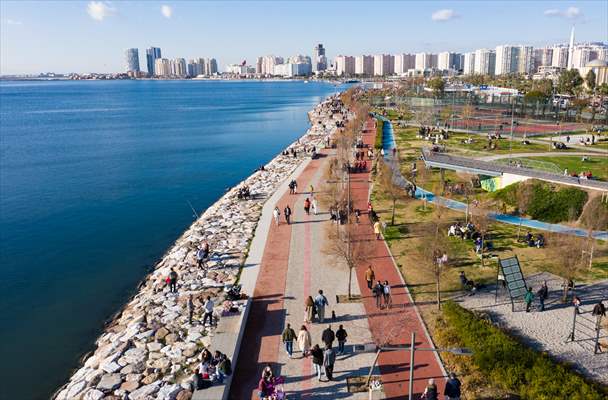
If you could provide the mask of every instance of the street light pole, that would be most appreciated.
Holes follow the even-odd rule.
[[[408,392],[408,400],[413,400],[413,384],[415,357],[415,332],[412,331],[411,336],[410,359],[409,377]]]

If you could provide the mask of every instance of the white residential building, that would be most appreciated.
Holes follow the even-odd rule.
[[[246,75],[248,71],[248,69],[246,65],[240,64],[230,64],[226,66],[226,72],[230,74],[239,75]]]
[[[517,71],[518,73],[529,74],[534,72],[534,48],[531,46],[525,46],[521,45],[523,46],[519,46],[518,64]]]
[[[437,68],[440,70],[453,70],[457,71],[462,68],[460,59],[461,55],[456,53],[448,52],[442,52],[437,55]]]
[[[418,70],[424,70],[432,68],[432,54],[428,53],[417,53],[415,56],[415,69]]]
[[[367,55],[363,55],[355,57],[355,74],[359,75],[370,76],[374,74],[374,57]]]
[[[394,56],[394,73],[398,75],[402,75],[407,74],[408,70],[415,68],[415,55],[411,54],[398,54]]]
[[[464,54],[463,72],[464,75],[471,75],[475,73],[475,52],[469,52]]]
[[[168,77],[172,75],[171,62],[169,59],[163,58],[157,58],[159,59],[155,59],[155,67],[154,65],[155,76],[162,77]]]
[[[351,56],[346,56],[340,55],[335,58],[336,75],[341,76],[350,76],[355,74],[355,58]]]
[[[172,76],[173,75],[179,77],[185,77],[187,74],[187,67],[186,62],[184,58],[177,58],[171,61]]]
[[[479,49],[475,51],[474,72],[476,74],[489,75],[493,75],[495,71],[495,66],[496,54],[494,50],[484,49]]]
[[[312,66],[313,72],[318,72],[323,71],[327,69],[327,63],[326,50],[321,43],[314,47],[314,50],[312,62]]]
[[[552,59],[551,66],[556,67],[563,68],[567,68],[568,62],[568,47],[564,46],[555,46],[552,50]]]
[[[394,60],[392,55],[387,55],[384,54],[380,55],[374,55],[374,75],[379,76],[383,76],[390,75],[394,73]]]
[[[515,73],[518,71],[519,47],[515,46],[507,45],[496,46],[495,73],[497,75],[502,75],[506,74]]]

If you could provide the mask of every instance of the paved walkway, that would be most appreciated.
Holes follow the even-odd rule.
[[[316,189],[322,186],[324,166],[333,154],[323,150],[324,157],[310,162],[297,179],[300,193],[292,196],[285,191],[276,204],[282,210],[288,203],[294,212],[293,223],[270,227],[256,285],[251,309],[230,393],[230,399],[257,398],[257,384],[265,364],[271,364],[275,372],[286,378],[285,388],[290,399],[308,398],[321,399],[353,398],[366,399],[367,393],[348,394],[347,377],[367,375],[375,353],[353,353],[352,344],[374,343],[406,344],[413,330],[417,334],[417,346],[431,347],[426,332],[385,243],[374,239],[371,226],[364,215],[355,233],[357,240],[369,240],[372,244],[369,262],[373,264],[378,278],[389,281],[393,287],[393,309],[380,311],[376,308],[363,276],[367,263],[358,266],[353,284],[355,294],[362,292],[362,302],[336,304],[336,294],[347,294],[348,270],[342,261],[327,254],[323,246],[329,229],[335,229],[323,208],[318,215],[306,215],[303,210],[304,199],[310,196],[309,187],[311,182]],[[323,289],[330,303],[327,314],[335,331],[338,324],[343,324],[349,335],[346,355],[337,358],[333,382],[318,382],[314,376],[310,359],[304,358],[298,350],[290,360],[285,354],[280,335],[287,321],[297,332],[304,319],[304,300],[307,295],[315,295],[318,289]],[[382,374],[385,398],[395,399],[407,397],[407,379],[409,371],[409,351],[393,351],[380,354],[379,370]],[[431,352],[418,352],[416,356],[415,380],[414,391],[420,395],[428,378],[435,377],[442,387],[444,372],[435,354]],[[370,185],[368,172],[352,175],[351,196],[357,209],[366,210]],[[327,324],[306,324],[311,333],[313,344],[320,343],[321,332]],[[363,141],[373,144],[375,129],[371,120]],[[336,312],[336,321],[331,321],[331,311]]]

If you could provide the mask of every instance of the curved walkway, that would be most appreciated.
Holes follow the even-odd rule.
[[[579,156],[597,156],[597,153],[583,152],[570,152],[566,153],[562,152],[533,152],[529,153],[516,153],[511,155],[509,154],[499,154],[487,156],[479,157],[475,157],[475,159],[486,161],[491,161],[513,157],[514,158],[539,157],[556,157]]]

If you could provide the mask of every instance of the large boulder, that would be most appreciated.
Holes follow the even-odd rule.
[[[160,382],[155,382],[148,385],[143,386],[140,388],[132,392],[128,396],[129,400],[147,400],[154,394],[159,390]]]
[[[104,374],[101,378],[99,382],[96,387],[100,390],[106,392],[112,391],[117,388],[121,385],[122,381],[121,375],[117,373],[113,373],[111,374]]]

